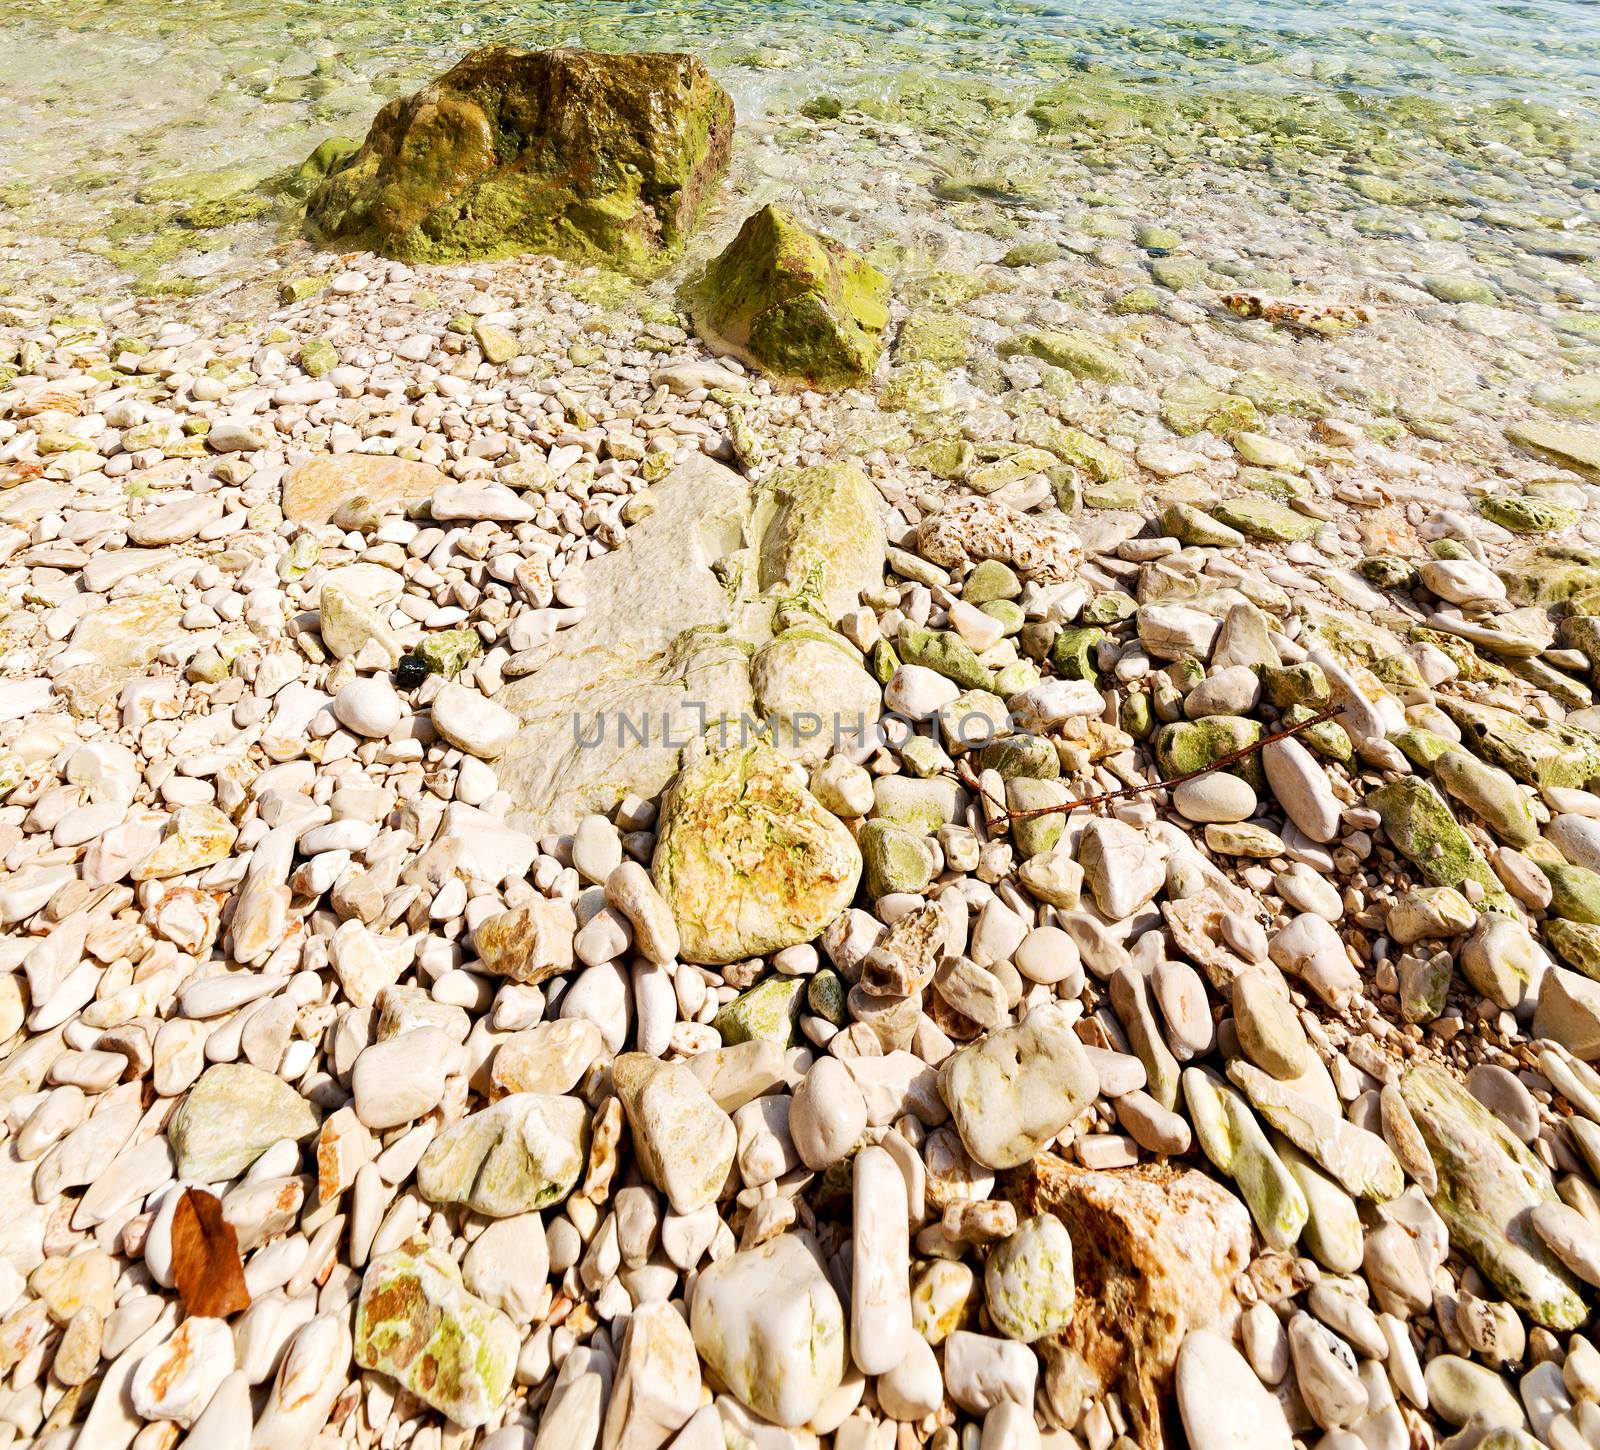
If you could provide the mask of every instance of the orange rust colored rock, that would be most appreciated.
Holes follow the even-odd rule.
[[[1176,1355],[1188,1330],[1207,1326],[1230,1336],[1241,1311],[1231,1286],[1250,1260],[1252,1234],[1248,1210],[1230,1191],[1200,1172],[1155,1163],[1106,1172],[1084,1170],[1046,1153],[1010,1176],[1006,1190],[1025,1215],[1052,1212],[1065,1223],[1072,1238],[1076,1296],[1069,1328],[1035,1344],[1045,1363],[1044,1391],[1069,1423],[1083,1397],[1118,1389],[1131,1418],[1133,1440],[1144,1450],[1164,1450]],[[1170,1443],[1182,1445],[1182,1433],[1173,1428]]]

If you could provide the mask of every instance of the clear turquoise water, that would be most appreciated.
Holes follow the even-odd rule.
[[[950,144],[1026,128],[1027,107],[1042,93],[1068,97],[1094,114],[1066,123],[1067,141],[1112,150],[1155,142],[1151,166],[1171,161],[1169,112],[1182,116],[1183,153],[1290,174],[1325,174],[1371,161],[1391,177],[1411,170],[1493,173],[1507,198],[1571,218],[1600,210],[1594,139],[1600,132],[1600,5],[1591,0],[1535,0],[1521,5],[1438,0],[1401,7],[1375,0],[1230,0],[1218,5],[1159,0],[1017,0],[889,4],[850,0],[579,0],[551,5],[488,0],[295,0],[265,5],[256,0],[0,0],[0,156],[0,287],[62,291],[100,287],[116,276],[214,278],[282,232],[283,214],[173,239],[170,225],[178,202],[269,182],[331,132],[360,133],[375,108],[481,43],[687,49],[703,54],[737,98],[745,122],[781,121],[821,90]]]

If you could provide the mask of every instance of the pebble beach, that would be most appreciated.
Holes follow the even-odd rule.
[[[60,1450],[923,1450],[1579,1450],[1600,1430],[1600,705],[1600,81],[1590,6],[1553,0],[1514,13],[1250,3],[1210,18],[1166,8],[771,5],[724,9],[294,6],[270,23],[236,3],[29,10],[0,3],[9,176],[0,188],[0,1279],[0,1443]],[[419,160],[485,118],[471,202]],[[65,121],[95,141],[67,167],[50,144]],[[551,166],[557,201],[519,191],[525,166]]]

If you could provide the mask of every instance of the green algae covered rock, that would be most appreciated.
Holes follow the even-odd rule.
[[[1401,1080],[1401,1092],[1438,1172],[1438,1189],[1430,1201],[1446,1225],[1454,1245],[1468,1255],[1507,1299],[1546,1328],[1557,1331],[1575,1328],[1588,1314],[1575,1282],[1539,1239],[1525,1210],[1558,1199],[1547,1169],[1518,1139],[1446,1072],[1430,1065],[1412,1068]]]
[[[1551,889],[1550,915],[1567,922],[1595,925],[1600,925],[1600,874],[1583,866],[1538,860],[1537,864],[1546,877]]]
[[[933,670],[965,689],[987,690],[993,682],[992,671],[984,665],[966,641],[953,631],[932,630],[919,627],[907,621],[901,625],[896,641],[899,654],[904,662]]]
[[[1179,436],[1190,436],[1205,430],[1227,439],[1241,430],[1254,428],[1259,422],[1258,411],[1253,401],[1247,397],[1231,394],[1194,378],[1180,378],[1168,384],[1160,394],[1162,420]]]
[[[1509,558],[1497,571],[1507,586],[1509,598],[1516,605],[1553,605],[1600,588],[1600,555],[1592,549],[1578,545],[1545,544],[1531,548]]]
[[[1574,725],[1520,715],[1512,711],[1454,697],[1440,697],[1441,707],[1462,732],[1463,744],[1475,754],[1527,784],[1539,787],[1580,788],[1600,772],[1600,736]]]
[[[540,252],[641,269],[678,250],[726,166],[734,130],[734,104],[697,58],[681,54],[600,54],[577,50],[520,51],[502,46],[476,49],[443,76],[414,94],[391,101],[377,115],[363,145],[309,195],[308,219],[325,237],[356,240],[386,255],[424,263]]]
[[[809,468],[782,470],[767,480],[758,496],[752,533],[760,539],[756,587],[809,607],[829,624],[857,603],[862,590],[881,587],[887,547],[877,491],[859,466],[848,461],[830,461]]]
[[[1211,514],[1214,520],[1251,538],[1284,543],[1300,541],[1312,537],[1323,526],[1320,521],[1297,512],[1271,498],[1242,496],[1220,502]]]
[[[1544,922],[1546,940],[1564,962],[1592,979],[1600,981],[1600,924],[1554,917]]]
[[[413,652],[423,663],[430,673],[452,678],[482,651],[482,640],[475,630],[464,628],[438,631],[425,636],[415,647]]]
[[[319,1120],[314,1107],[277,1076],[242,1063],[213,1064],[198,1080],[173,1115],[167,1133],[180,1177],[193,1182],[215,1183],[236,1177],[275,1143],[287,1138],[301,1142],[317,1132]]]
[[[652,867],[654,882],[671,909],[680,933],[682,959],[699,964],[722,965],[813,940],[851,901],[861,874],[861,854],[845,825],[821,806],[805,787],[803,774],[769,746],[761,741],[707,754],[681,771],[666,795]]]
[[[867,895],[874,900],[886,894],[901,892],[920,892],[926,889],[934,874],[934,859],[924,837],[892,821],[881,819],[870,820],[862,827],[859,838],[864,864]]]
[[[1477,501],[1478,512],[1485,518],[1512,532],[1522,534],[1544,534],[1566,528],[1577,521],[1579,511],[1574,507],[1534,495],[1514,493],[1501,493],[1480,497]]]
[[[1179,721],[1162,727],[1157,733],[1155,747],[1157,763],[1164,777],[1176,777],[1213,766],[1223,757],[1253,747],[1263,734],[1260,722],[1240,716],[1216,715],[1192,721]],[[1233,773],[1242,776],[1259,790],[1264,782],[1259,755],[1251,755],[1227,768]]]
[[[1434,786],[1411,775],[1387,784],[1368,797],[1368,804],[1378,811],[1386,834],[1394,847],[1414,865],[1425,880],[1434,885],[1460,886],[1465,880],[1476,880],[1485,890],[1484,904],[1489,910],[1504,909],[1510,900],[1485,860],[1450,811]]]
[[[535,1211],[565,1199],[583,1171],[588,1148],[589,1114],[582,1101],[574,1097],[529,1092],[512,1094],[449,1125],[428,1147],[417,1168],[417,1188],[423,1198],[434,1204],[462,1203],[484,1216],[499,1218]]]
[[[770,205],[748,217],[735,238],[692,287],[689,298],[696,328],[710,341],[769,373],[820,388],[838,388],[862,381],[877,367],[889,318],[887,278],[843,244],[810,232],[786,210]]]
[[[807,984],[805,978],[773,975],[742,992],[719,1011],[711,1024],[720,1034],[724,1045],[734,1045],[753,1040],[770,1041],[785,1049],[795,1041],[797,1020]]]
[[[356,1312],[354,1350],[357,1364],[389,1376],[425,1403],[465,1428],[481,1427],[504,1401],[512,1386],[521,1335],[509,1317],[470,1293],[463,1285],[460,1271],[447,1253],[431,1248],[417,1255],[403,1248],[374,1257],[365,1273]]]
[[[1128,375],[1128,362],[1107,340],[1094,333],[1081,329],[1057,328],[1020,333],[1002,343],[1002,355],[1026,355],[1063,369],[1078,378],[1089,378],[1108,383],[1123,381]]]

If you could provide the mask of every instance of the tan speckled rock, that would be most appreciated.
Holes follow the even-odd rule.
[[[1063,582],[1073,578],[1084,556],[1077,536],[1068,525],[1031,513],[1020,513],[996,498],[957,498],[920,525],[917,548],[923,557],[946,568],[991,558],[1011,564],[1021,574],[1043,584]]]
[[[327,523],[342,502],[360,496],[377,505],[393,500],[404,502],[430,497],[436,489],[451,479],[431,464],[378,455],[347,453],[313,458],[295,468],[285,481],[282,503],[285,518],[304,523]]]

